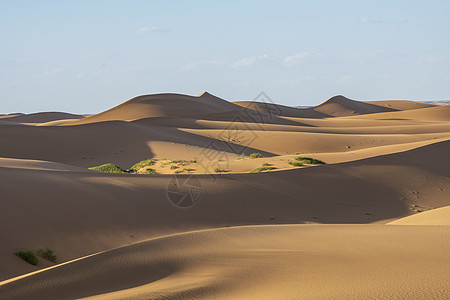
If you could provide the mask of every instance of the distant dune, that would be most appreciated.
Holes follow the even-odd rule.
[[[436,106],[432,104],[431,104],[412,101],[402,100],[387,100],[383,101],[365,101],[365,103],[373,104],[374,105],[381,106],[389,108],[396,110],[407,110],[423,108],[432,107]]]
[[[233,103],[241,106],[247,108],[272,115],[279,116],[291,117],[302,118],[321,118],[328,117],[328,115],[320,112],[315,111],[314,109],[306,108],[298,108],[285,106],[271,103],[267,103],[254,101],[237,101]]]
[[[385,113],[362,116],[360,118],[377,119],[403,119],[416,120],[433,121],[437,122],[442,121],[450,121],[450,106],[436,106],[432,107],[424,108],[391,113]]]
[[[384,112],[389,112],[396,111],[395,109],[387,107],[375,105],[370,103],[352,100],[340,95],[333,97],[313,108],[314,110],[325,114],[329,116],[346,116],[366,114],[374,114]]]
[[[86,117],[85,119],[71,123],[70,125],[75,125],[115,120],[126,121],[131,121],[151,117],[193,117],[205,114],[240,110],[238,106],[205,92],[197,97],[178,94],[161,94],[140,96],[129,100],[128,101],[102,113]]]
[[[410,101],[357,101],[338,95],[314,107],[298,108],[263,102],[238,101],[233,103],[207,93],[197,96],[162,94],[139,96],[99,114],[85,116],[62,113],[0,115],[0,299],[367,299],[417,299],[450,298],[449,214],[450,200],[450,106],[438,106]],[[57,256],[56,264],[40,256],[36,267],[13,254],[18,251],[35,250],[48,246]],[[104,164],[123,173],[104,173],[87,168]]]
[[[21,123],[41,123],[60,120],[73,119],[80,119],[84,118],[84,116],[60,112],[40,112],[42,113],[25,114],[12,116],[5,118],[3,118],[4,120],[9,121]]]

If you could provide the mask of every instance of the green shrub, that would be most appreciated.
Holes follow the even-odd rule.
[[[33,250],[29,250],[25,251],[20,251],[13,253],[17,256],[21,258],[32,265],[37,265],[38,263],[38,258]]]
[[[220,173],[227,172],[227,170],[218,168],[215,168],[214,171],[216,173]]]
[[[253,173],[257,173],[265,171],[268,171],[276,169],[277,168],[273,167],[263,166],[264,167],[260,167],[255,169],[250,172]]]
[[[304,166],[303,163],[299,162],[289,162],[289,164],[295,167],[300,167]]]
[[[130,169],[130,170],[134,170],[136,171],[147,166],[151,166],[155,164],[156,162],[156,160],[154,159],[147,159],[133,165]]]
[[[173,169],[177,169],[179,167],[174,165],[173,165],[169,168]]]
[[[190,160],[191,163],[197,163],[197,160]]]
[[[304,163],[311,164],[325,164],[325,162],[309,157],[305,157],[299,156],[295,158],[296,160],[306,162]]]
[[[171,160],[170,163],[179,163],[180,164],[185,162],[185,160]]]
[[[262,167],[263,166],[271,166],[271,164],[267,163],[263,163]]]
[[[253,158],[252,159],[256,158],[260,158],[263,156],[259,153],[253,153],[249,155],[249,158]]]
[[[195,170],[191,168],[184,168],[183,171],[190,172]]]
[[[159,174],[153,169],[149,168],[149,169],[146,170],[146,174],[152,174],[154,175]]]
[[[56,262],[57,258],[55,254],[54,255],[54,251],[48,248],[44,248],[46,249],[38,249],[37,251],[37,255],[52,262]]]
[[[110,163],[99,166],[97,166],[89,168],[91,170],[108,173],[129,173],[128,171],[114,164]]]

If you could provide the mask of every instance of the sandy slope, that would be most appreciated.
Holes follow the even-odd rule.
[[[450,105],[445,106],[441,106],[425,108],[404,111],[392,113],[392,112],[383,113],[370,115],[358,116],[359,118],[374,119],[401,119],[420,120],[436,122],[441,121],[450,121]]]
[[[416,209],[434,208],[448,205],[448,194],[450,186],[448,166],[450,162],[448,154],[450,141],[430,145],[406,152],[341,164],[260,174],[227,174],[214,177],[208,176],[194,176],[194,185],[201,186],[202,194],[199,203],[191,209],[181,209],[174,207],[168,200],[166,192],[173,176],[130,175],[34,170],[25,170],[21,168],[0,168],[0,188],[2,194],[0,227],[3,245],[0,249],[1,278],[4,279],[37,269],[11,254],[16,250],[49,246],[58,253],[61,262],[145,238],[197,229],[252,224],[355,223],[385,222],[414,213]],[[190,176],[184,175],[178,178],[185,181]]]
[[[0,116],[0,266],[0,281],[54,265],[42,259],[38,266],[32,266],[13,255],[14,251],[47,247],[55,249],[59,264],[101,251],[105,252],[0,285],[0,299],[54,299],[96,296],[107,299],[148,297],[159,299],[195,298],[254,299],[330,299],[393,298],[449,298],[448,226],[415,226],[448,224],[448,208],[440,208],[450,205],[450,106],[435,107],[406,101],[358,102],[338,95],[311,109],[300,109],[272,104],[241,102],[234,104],[206,93],[197,97],[173,94],[161,94],[136,97],[108,111],[73,121],[71,114],[53,120],[47,115],[26,115]],[[230,169],[232,174],[137,175],[90,172],[85,167],[111,162],[126,167],[147,158],[161,158],[196,160],[194,173],[201,173],[217,166]],[[181,209],[169,201],[177,185],[191,202],[189,186],[202,191],[198,203],[190,208]],[[327,161],[327,165],[293,169],[289,164],[298,155],[310,156]],[[274,166],[278,169],[267,173],[251,174],[246,173],[264,163]],[[239,159],[239,153],[261,152],[265,158]],[[367,223],[396,224],[405,226],[390,226]],[[223,227],[257,225],[233,229]],[[360,225],[335,225],[355,223]]]
[[[450,205],[445,207],[439,208],[432,210],[427,211],[423,213],[416,215],[409,216],[389,223],[389,225],[450,225]]]
[[[0,287],[4,299],[27,299],[31,298],[48,299],[75,298],[93,296],[88,299],[114,299],[134,297],[157,299],[348,299],[378,298],[417,299],[447,298],[450,294],[450,257],[447,252],[450,242],[447,237],[450,227],[385,226],[378,225],[289,225],[285,226],[257,226],[203,231],[159,238],[109,251],[18,280]]]

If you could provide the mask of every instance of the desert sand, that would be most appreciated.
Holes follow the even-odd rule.
[[[298,108],[253,101],[230,102],[205,92],[198,96],[167,94],[139,96],[101,113],[89,116],[55,112],[0,115],[0,240],[0,299],[395,299],[450,299],[450,241],[450,107],[410,101],[356,101],[337,95],[312,108]],[[55,263],[41,257],[35,266],[16,256],[15,251],[50,247],[58,257]],[[130,171],[137,162],[153,159],[136,172],[115,174],[95,171],[88,168],[110,163]],[[311,163],[301,157],[315,158],[327,164]]]

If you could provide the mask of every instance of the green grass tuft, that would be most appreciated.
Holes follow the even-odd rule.
[[[214,171],[216,173],[220,173],[229,172],[227,170],[218,168],[215,168]]]
[[[253,159],[256,158],[262,158],[263,156],[259,153],[253,153],[249,155],[249,158]]]
[[[156,162],[156,160],[154,159],[147,159],[133,165],[130,169],[130,170],[134,170],[137,171],[147,166],[151,166],[155,164]]]
[[[184,160],[171,160],[170,163],[176,163],[181,164],[187,161]]]
[[[265,171],[268,171],[276,169],[277,168],[273,167],[263,166],[264,167],[260,167],[255,169],[250,172],[253,173],[257,173]]]
[[[38,258],[33,250],[28,250],[24,251],[20,251],[13,253],[17,256],[21,258],[32,265],[37,265],[38,263]]]
[[[289,162],[289,164],[295,167],[300,167],[304,166],[303,163],[299,162]]]
[[[89,168],[91,170],[107,173],[129,173],[128,171],[114,164],[110,163],[99,166],[97,166]]]
[[[325,162],[309,157],[305,157],[299,156],[295,158],[296,160],[306,162],[304,163],[311,164],[325,164]]]
[[[37,255],[52,262],[56,262],[57,258],[55,254],[54,255],[54,251],[48,248],[44,248],[46,249],[38,249],[37,251]]]
[[[263,166],[271,166],[271,164],[267,163],[263,163],[262,167]]]
[[[153,169],[150,168],[146,170],[146,174],[150,174],[157,175],[158,173]]]

